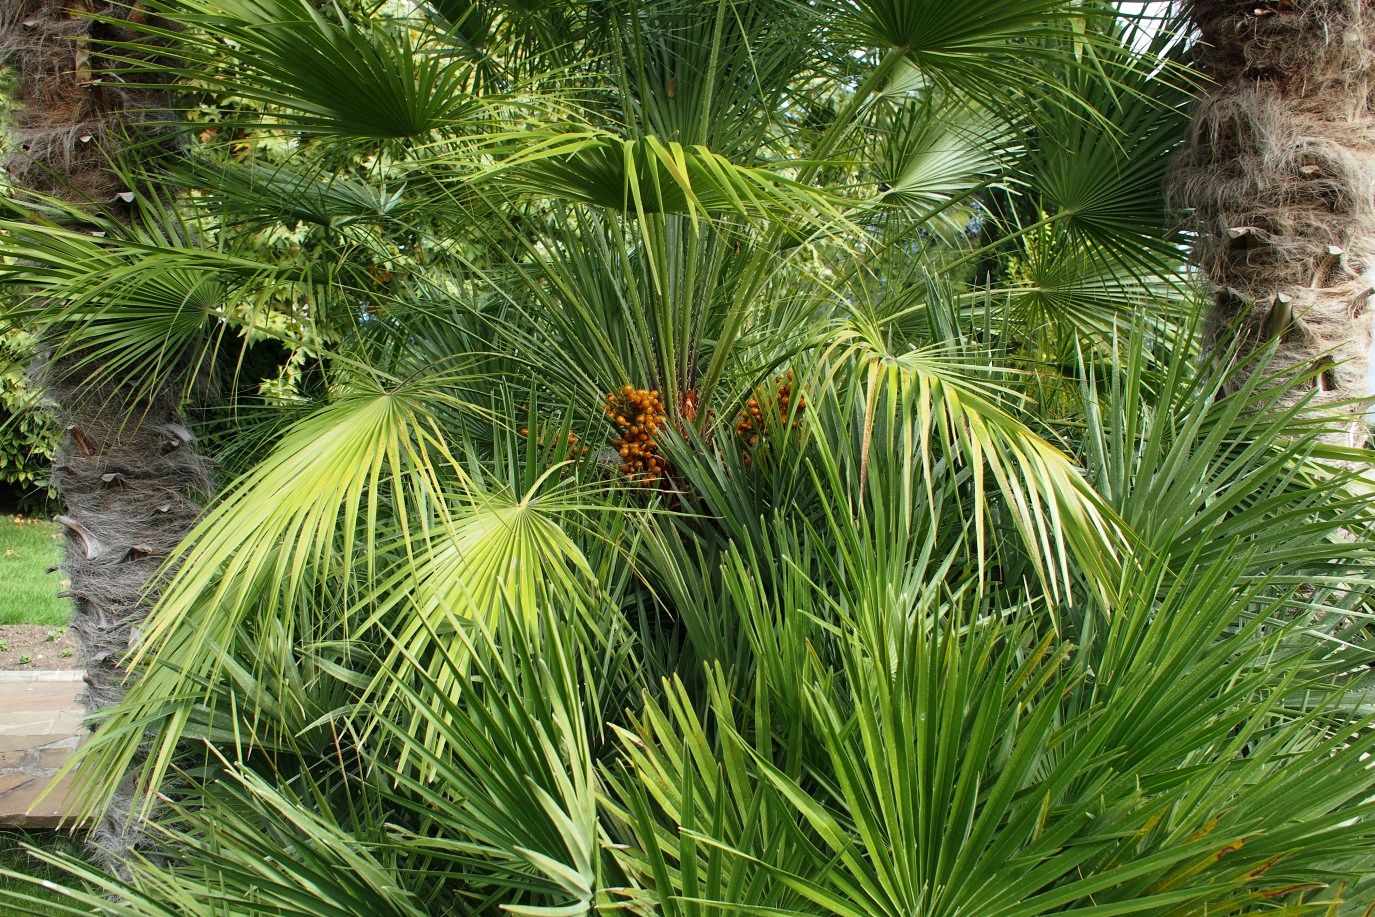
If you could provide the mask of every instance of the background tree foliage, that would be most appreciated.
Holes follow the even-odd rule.
[[[10,328],[0,333],[0,482],[10,494],[9,499],[15,504],[31,501],[41,505],[47,490],[48,465],[56,435],[54,425],[42,412],[39,393],[29,377],[29,370],[35,356],[33,335],[17,328]]]
[[[3,490],[5,502],[12,508],[43,503],[47,493],[47,464],[51,459],[56,432],[41,410],[39,394],[29,377],[34,358],[34,336],[20,327],[0,326],[0,486]],[[0,123],[3,123],[11,87],[4,71],[0,71]],[[7,150],[9,143],[0,140],[0,150]],[[8,182],[0,185],[8,193]]]
[[[50,854],[71,876],[65,913],[385,914],[476,913],[1096,914],[1359,913],[1373,901],[1370,510],[1354,465],[1364,454],[1323,442],[1329,419],[1286,396],[1284,380],[1199,358],[1182,254],[1160,191],[1183,129],[1190,84],[1168,31],[1148,38],[1109,7],[1052,0],[913,0],[705,0],[325,6],[294,0],[145,0],[147,34],[176,41],[190,152],[171,175],[127,167],[139,218],[88,232],[44,220],[45,201],[0,228],[16,309],[98,373],[148,376],[189,353],[217,380],[200,419],[226,470],[225,485],[181,549],[132,662],[138,679],[81,752],[88,808],[99,811],[133,767],[158,846],[120,877]],[[262,365],[289,368],[267,390]]]

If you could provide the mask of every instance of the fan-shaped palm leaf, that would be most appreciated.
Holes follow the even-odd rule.
[[[458,394],[468,382],[461,374],[450,372],[415,378],[387,390],[362,379],[311,416],[293,426],[267,459],[231,485],[224,497],[190,535],[156,611],[146,623],[137,658],[147,662],[143,677],[132,686],[126,701],[100,731],[100,740],[86,746],[89,798],[96,805],[108,785],[103,775],[123,774],[151,717],[161,720],[156,752],[146,766],[154,782],[166,771],[204,680],[213,677],[236,631],[254,620],[292,616],[322,589],[348,600],[361,588],[356,579],[375,580],[382,547],[378,541],[384,521],[393,520],[402,532],[421,533],[444,513],[442,478],[462,474],[449,460],[435,417],[436,410],[471,410]],[[307,617],[298,631],[307,640],[318,628]]]
[[[281,126],[306,133],[357,138],[426,138],[434,131],[457,128],[482,111],[482,102],[469,91],[472,64],[454,56],[422,53],[408,30],[379,19],[356,21],[338,7],[324,9],[305,0],[150,0],[144,5],[181,29],[145,24],[141,29],[151,37],[176,42],[179,61],[171,73],[225,96],[249,103],[233,120],[242,128]]]

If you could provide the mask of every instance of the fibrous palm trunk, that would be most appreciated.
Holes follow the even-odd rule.
[[[85,705],[94,713],[110,706],[122,695],[125,676],[121,663],[157,590],[157,571],[195,520],[209,485],[208,467],[179,416],[179,387],[150,393],[136,379],[112,383],[78,352],[63,352],[43,366],[43,379],[65,431],[51,477],[64,511],[57,517],[68,533],[64,569],[75,608],[74,623],[85,661]],[[167,94],[136,79],[111,78],[100,55],[101,41],[125,37],[120,22],[143,16],[138,5],[74,0],[0,0],[10,6],[0,14],[0,45],[16,86],[17,103],[10,119],[13,149],[7,165],[14,187],[50,195],[130,221],[135,196],[110,165],[132,151],[141,159],[170,152]],[[96,855],[116,870],[138,838],[138,826],[127,817],[129,799],[118,800],[90,836]]]
[[[1208,330],[1215,345],[1238,341],[1243,355],[1273,343],[1276,349],[1269,370],[1293,369],[1313,373],[1314,400],[1331,405],[1370,394],[1371,296],[1375,272],[1375,125],[1371,79],[1375,74],[1375,4],[1367,0],[1191,0],[1188,10],[1201,38],[1195,63],[1211,84],[1197,106],[1176,193],[1197,219],[1196,259],[1211,281],[1213,302]],[[1366,438],[1365,426],[1355,408],[1345,407],[1339,442],[1359,446]]]

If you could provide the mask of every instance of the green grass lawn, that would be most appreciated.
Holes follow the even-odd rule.
[[[59,527],[53,523],[13,516],[2,516],[0,520],[0,624],[34,624],[59,627],[68,624],[71,614],[70,601],[56,596],[62,585],[60,573],[44,573],[45,569],[59,562],[62,555],[62,541]]]
[[[61,882],[69,881],[61,871],[31,857],[20,845],[27,843],[44,850],[80,856],[82,851],[81,843],[68,834],[49,831],[26,831],[19,829],[0,829],[0,868]],[[30,884],[0,876],[0,888],[14,889],[41,899],[56,901],[60,898],[58,894],[34,887]],[[26,913],[36,916],[63,913],[55,908],[51,910],[41,905],[34,905]]]

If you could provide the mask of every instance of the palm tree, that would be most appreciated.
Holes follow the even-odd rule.
[[[1196,63],[1210,85],[1197,104],[1179,187],[1180,201],[1192,210],[1197,222],[1196,257],[1212,286],[1211,337],[1220,342],[1238,335],[1245,352],[1274,344],[1274,369],[1294,369],[1308,376],[1317,402],[1339,405],[1348,418],[1339,440],[1358,446],[1366,440],[1365,425],[1350,402],[1368,396],[1372,329],[1369,301],[1375,278],[1375,212],[1370,192],[1371,114],[1368,102],[1372,40],[1363,3],[1239,3],[1190,1],[1187,9],[1200,36]]]
[[[956,0],[662,0],[604,3],[425,4],[383,15],[292,0],[158,0],[180,62],[161,71],[203,92],[197,146],[174,180],[191,191],[141,226],[97,238],[21,219],[0,224],[7,282],[71,342],[102,342],[111,360],[142,360],[168,336],[199,353],[274,334],[313,362],[295,386],[210,419],[236,474],[182,544],[132,665],[140,678],[81,755],[91,811],[100,811],[129,766],[166,799],[156,852],[120,877],[63,857],[65,912],[440,913],[1169,914],[1358,909],[1370,903],[1375,794],[1369,709],[1370,510],[1322,440],[1325,428],[1264,380],[1201,368],[1161,189],[1183,131],[1184,94],[1166,32],[1149,51],[1111,11],[1050,0],[988,0],[975,18]],[[42,895],[33,881],[0,901],[31,909]]]
[[[65,432],[52,466],[52,485],[64,508],[57,519],[67,530],[67,554],[62,566],[74,605],[73,625],[83,653],[87,711],[100,714],[123,696],[124,659],[157,593],[157,574],[198,516],[209,485],[209,468],[181,414],[182,385],[193,372],[184,355],[169,347],[158,356],[168,369],[153,387],[97,366],[103,348],[94,340],[72,348],[56,337],[46,341],[45,391]],[[99,232],[110,224],[128,227],[137,220],[140,192],[114,164],[135,157],[156,162],[166,157],[176,142],[167,125],[169,98],[161,86],[138,83],[137,56],[124,57],[116,75],[110,42],[131,37],[126,25],[145,22],[139,7],[103,9],[99,17],[94,4],[21,0],[0,16],[0,49],[14,77],[13,146],[8,169],[15,191],[47,196],[70,207],[54,218],[69,226]],[[118,862],[133,839],[120,818],[110,818],[92,837],[96,850],[110,862]],[[149,44],[139,53],[158,56],[160,48]]]

